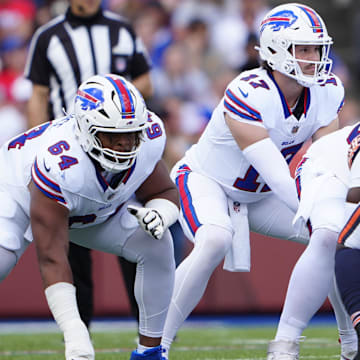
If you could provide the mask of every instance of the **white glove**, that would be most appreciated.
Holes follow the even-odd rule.
[[[67,325],[67,329],[64,333],[65,351],[65,356],[66,360],[95,360],[95,354],[93,346],[90,337],[89,333],[85,325],[82,321],[74,320],[73,324],[69,327]]]
[[[164,222],[161,216],[158,211],[152,208],[140,207],[132,205],[128,205],[127,208],[128,211],[137,218],[139,224],[143,229],[147,233],[155,239],[160,240],[163,235],[165,230],[164,226]]]

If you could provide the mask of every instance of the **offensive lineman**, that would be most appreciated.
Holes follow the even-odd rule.
[[[67,360],[94,359],[95,355],[88,331],[79,316],[67,253],[69,241],[91,248],[115,254],[137,263],[135,294],[140,310],[138,349],[132,352],[131,359],[162,359],[162,350],[160,344],[166,314],[172,293],[175,268],[171,235],[167,229],[178,218],[178,194],[161,159],[165,144],[165,135],[162,122],[156,115],[148,111],[140,94],[134,86],[122,77],[110,74],[105,76],[93,76],[80,85],[75,100],[75,113],[37,127],[9,141],[0,151],[0,196],[3,209],[0,218],[1,229],[0,242],[0,279],[5,279],[33,238],[35,242],[48,305],[57,323],[63,332],[65,343],[65,355]]]
[[[167,359],[169,349],[176,333],[182,324],[201,299],[213,271],[224,258],[227,269],[249,271],[249,230],[270,236],[307,243],[310,235],[304,230],[298,235],[292,227],[292,220],[298,207],[298,200],[294,181],[289,172],[288,164],[307,139],[316,140],[322,136],[338,129],[338,113],[343,105],[344,91],[342,83],[331,71],[332,62],[328,57],[332,41],[327,32],[324,22],[314,10],[301,4],[284,4],[273,9],[265,16],[260,29],[260,56],[265,61],[262,67],[241,73],[227,87],[224,97],[214,111],[210,122],[199,140],[174,167],[171,174],[179,189],[181,206],[180,222],[187,237],[194,242],[194,249],[176,270],[174,290],[165,325],[162,343]],[[333,296],[332,303],[337,315],[339,330],[347,329],[347,315]]]

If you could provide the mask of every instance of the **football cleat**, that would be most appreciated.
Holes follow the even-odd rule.
[[[267,355],[267,360],[298,360],[299,358],[299,342],[297,341],[283,340],[274,340],[269,343],[269,345]]]
[[[163,350],[161,346],[158,346],[147,350],[143,353],[138,353],[137,350],[134,350],[131,354],[130,360],[155,360],[161,360],[165,359],[162,356]]]
[[[356,355],[358,351],[358,340],[357,335],[355,330],[339,330],[339,342],[341,345],[341,355],[340,360],[354,360]]]
[[[169,351],[162,347],[162,354],[163,352],[161,360],[168,360],[168,357]],[[176,338],[175,336],[174,340]]]

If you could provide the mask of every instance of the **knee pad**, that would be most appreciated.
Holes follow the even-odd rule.
[[[201,226],[196,233],[195,242],[196,246],[201,246],[206,248],[208,252],[212,252],[212,253],[220,255],[224,257],[226,253],[229,249],[232,242],[232,238],[233,234],[228,230],[219,226],[215,225],[206,224]]]
[[[319,228],[315,230],[314,230],[308,246],[310,247],[319,249],[320,252],[335,252],[337,241],[338,233],[334,231],[324,228]]]
[[[15,253],[15,252],[6,249],[0,246],[0,282],[4,280],[15,266],[17,262],[17,257]]]

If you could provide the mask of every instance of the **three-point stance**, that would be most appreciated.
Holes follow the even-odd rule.
[[[138,347],[131,355],[131,359],[162,359],[160,343],[164,323],[173,287],[174,273],[175,268],[171,235],[167,229],[178,218],[178,194],[161,159],[165,143],[165,135],[162,122],[155,114],[148,111],[140,94],[134,86],[122,77],[110,74],[105,76],[92,76],[79,87],[75,100],[75,113],[32,129],[5,144],[0,151],[0,200],[5,210],[0,215],[1,232],[0,237],[0,279],[5,278],[29,244],[34,239],[48,304],[55,319],[64,334],[66,360],[95,359],[94,351],[87,328],[79,316],[67,253],[70,240],[85,247],[120,255],[137,264],[135,294],[140,310],[139,332],[140,336]]]

